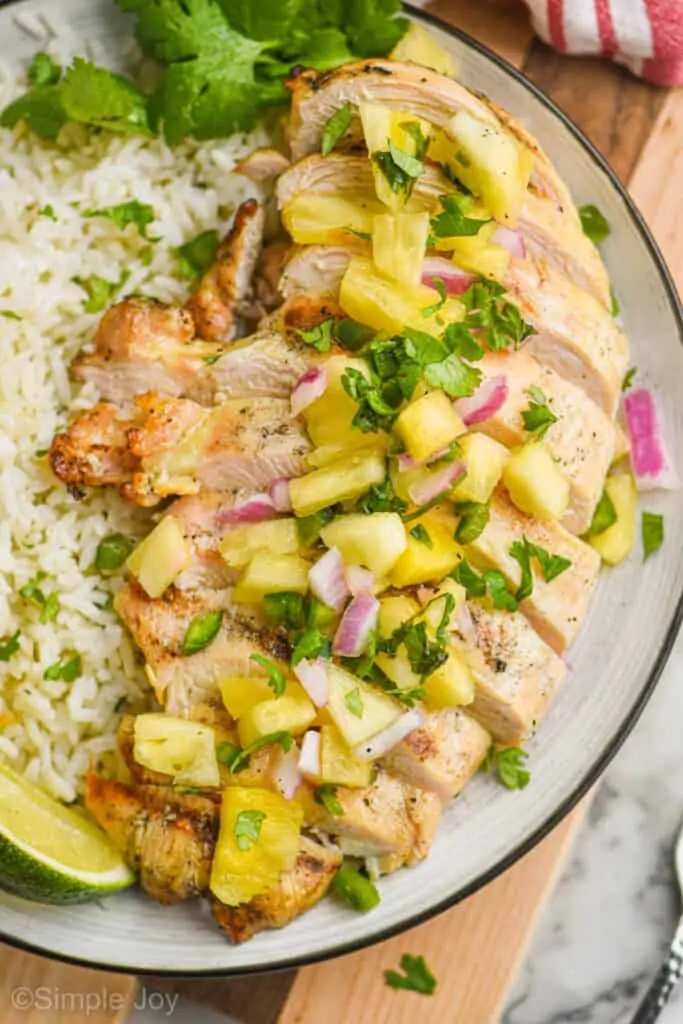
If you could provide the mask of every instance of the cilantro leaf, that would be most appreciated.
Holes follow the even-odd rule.
[[[60,80],[62,73],[62,67],[47,53],[42,51],[36,53],[32,59],[27,71],[27,77],[30,84],[40,86],[54,84]]]
[[[259,840],[261,832],[262,825],[267,816],[264,812],[254,809],[248,809],[238,813],[235,820],[234,827],[234,836],[238,849],[244,852],[249,851],[254,844]]]
[[[483,225],[489,223],[490,219],[484,220],[468,218],[463,211],[464,200],[470,198],[467,197],[452,194],[439,196],[439,200],[442,208],[442,212],[433,217],[430,222],[431,233],[437,238],[472,236],[477,235]]]
[[[5,107],[0,115],[0,127],[13,128],[23,119],[30,129],[43,140],[55,140],[68,120],[62,101],[62,89],[60,85],[37,85]]]
[[[348,36],[352,51],[360,57],[373,57],[386,54],[393,49],[408,28],[408,21],[399,15],[401,6],[398,0],[346,0],[338,6],[343,13],[342,28]]]
[[[618,316],[620,312],[620,307],[619,302],[614,291],[612,287],[610,287],[610,297],[611,301],[610,308],[611,315],[614,317]]]
[[[510,555],[519,563],[521,570],[521,579],[519,588],[516,594],[516,599],[520,602],[529,596],[533,589],[533,577],[531,565],[531,559],[536,558],[545,582],[551,582],[571,566],[571,560],[557,555],[553,555],[543,548],[532,543],[523,535],[522,541],[514,541],[510,548]]]
[[[587,534],[589,536],[596,536],[603,533],[617,521],[617,515],[615,507],[608,493],[604,490],[594,512]]]
[[[60,84],[62,102],[67,119],[125,134],[137,133],[150,134],[146,97],[139,89],[126,79],[106,69],[100,68],[77,56],[72,65],[66,72]]]
[[[433,542],[426,528],[422,524],[418,524],[409,531],[411,536],[416,540],[429,548],[433,548]]]
[[[82,659],[80,653],[63,654],[58,661],[47,668],[44,673],[45,680],[72,682],[79,678],[82,673]]]
[[[250,660],[264,669],[268,676],[268,684],[277,699],[284,694],[286,686],[286,680],[282,671],[270,660],[266,657],[257,653],[250,655]]]
[[[314,791],[314,798],[315,802],[324,807],[327,812],[333,816],[339,817],[344,815],[343,807],[337,797],[337,787],[328,783],[317,785]]]
[[[486,527],[490,519],[489,507],[486,503],[468,502],[456,505],[456,512],[461,516],[455,532],[455,540],[462,544],[469,544],[478,538]]]
[[[527,786],[531,778],[530,772],[523,767],[529,755],[522,749],[518,747],[498,748],[493,746],[489,751],[483,768],[491,774],[495,774],[503,785],[510,789],[522,789]]]
[[[466,589],[468,599],[489,596],[495,609],[513,612],[517,611],[518,601],[516,597],[508,591],[505,577],[497,570],[488,570],[479,575],[464,558],[450,575],[457,582]]]
[[[295,27],[308,5],[305,0],[267,0],[256,3],[252,0],[220,0],[220,6],[231,24],[235,29],[251,39],[261,40],[286,39]]]
[[[643,511],[641,525],[642,540],[644,552],[644,562],[662,546],[664,539],[664,517],[660,514],[653,513],[648,511]]]
[[[100,217],[110,219],[122,230],[132,223],[138,227],[141,237],[148,239],[147,226],[154,221],[156,216],[154,209],[151,205],[134,200],[104,208],[87,210],[82,214],[86,218]]]
[[[18,630],[10,637],[1,641],[0,642],[0,662],[7,662],[19,649],[20,645],[19,640],[22,633]]]
[[[258,750],[265,746],[278,744],[286,753],[291,749],[293,741],[291,733],[284,731],[278,731],[261,737],[241,749],[226,741],[218,745],[216,752],[219,762],[226,765],[233,774],[245,769],[249,765],[250,756]]]
[[[43,216],[53,221],[57,222],[57,217],[54,210],[53,206],[50,204],[46,204],[37,211],[37,216]]]
[[[431,284],[439,295],[439,300],[432,305],[423,308],[421,311],[424,316],[431,316],[438,312],[447,301],[447,291],[443,278],[435,275],[431,280]]]
[[[335,319],[331,317],[309,329],[300,329],[296,332],[304,342],[321,352],[329,352],[334,344],[334,337]]]
[[[530,400],[528,408],[522,411],[522,418],[525,431],[535,435],[538,440],[542,440],[551,426],[558,421],[558,417],[554,415],[548,404],[547,398],[541,389],[533,384],[528,390]]]
[[[389,987],[398,990],[409,990],[424,995],[433,995],[437,986],[437,982],[427,965],[424,957],[405,954],[400,959],[400,967],[402,974],[394,970],[385,970],[384,975],[386,983]]]
[[[603,214],[595,205],[591,204],[582,205],[578,210],[584,234],[596,244],[602,242],[610,233],[610,226]]]
[[[379,381],[368,380],[364,373],[353,367],[349,367],[342,376],[341,383],[346,393],[360,406],[351,423],[363,433],[373,433],[380,430],[389,431],[398,415],[399,409],[404,397],[400,390],[392,395],[390,385],[386,392]],[[387,392],[391,401],[387,401]]]
[[[393,632],[391,636],[378,642],[378,650],[388,654],[393,657],[402,643],[405,647],[412,670],[417,675],[423,680],[439,668],[448,659],[448,654],[445,644],[445,636],[437,634],[434,640],[430,639],[427,632],[425,621],[416,621],[414,617]]]
[[[344,702],[346,707],[351,714],[360,719],[363,717],[364,711],[364,704],[359,686],[347,692],[344,698]]]
[[[327,156],[336,146],[341,140],[346,133],[351,122],[352,116],[352,106],[347,102],[346,104],[334,112],[326,122],[322,132],[321,151],[323,156]]]
[[[372,486],[368,492],[357,501],[356,511],[366,514],[371,514],[377,512],[403,512],[407,507],[407,503],[396,495],[391,479],[388,475],[383,483]]]
[[[208,268],[215,258],[219,245],[219,235],[216,230],[210,229],[196,236],[177,248],[175,252],[179,259],[181,277],[188,279],[193,279],[199,276]]]
[[[632,385],[637,372],[637,367],[631,367],[627,372],[624,377],[622,384],[622,391],[627,391]]]
[[[351,351],[356,351],[368,343],[374,335],[374,331],[370,328],[350,318],[343,318],[336,323],[335,330],[335,337],[340,344]]]
[[[459,356],[452,353],[443,361],[426,366],[424,372],[424,379],[430,386],[441,389],[451,396],[456,398],[471,396],[478,388],[482,378],[481,371],[464,362]]]
[[[307,516],[297,518],[296,524],[300,542],[302,547],[308,547],[316,542],[323,527],[334,518],[334,511],[328,507]]]
[[[518,349],[525,339],[536,332],[533,326],[524,321],[517,307],[504,298],[505,288],[497,282],[482,279],[471,285],[460,298],[466,309],[465,325],[469,328],[478,328],[478,341],[483,343],[492,351],[498,351],[510,348]]]
[[[112,282],[97,276],[93,276],[89,278],[74,278],[74,282],[80,286],[86,293],[88,298],[82,302],[84,312],[93,313],[101,312],[107,305],[116,293],[122,288],[129,276],[129,271],[123,271],[122,275],[118,282]]]
[[[309,628],[302,633],[297,639],[292,652],[291,659],[292,666],[294,666],[304,659],[320,657],[330,658],[330,640],[318,628]]]
[[[305,600],[301,594],[294,592],[279,592],[264,595],[263,602],[264,610],[270,624],[278,626],[283,626],[287,629],[299,629],[303,627],[306,620]]]
[[[18,314],[12,310],[6,309],[0,309],[0,316],[8,320],[21,321],[23,318]]]

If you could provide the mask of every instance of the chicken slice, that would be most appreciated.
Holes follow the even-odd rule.
[[[150,896],[167,905],[196,896],[208,890],[211,865],[219,828],[219,793],[215,800],[203,795],[182,793],[163,786],[135,786],[113,781],[89,772],[86,778],[85,804],[99,824],[111,838],[131,868],[140,873],[140,884]]]
[[[234,344],[212,367],[212,376],[220,398],[269,397],[288,398],[294,385],[312,362],[317,351],[299,339],[285,336],[281,331],[264,328],[257,334]]]
[[[544,641],[560,654],[573,642],[581,625],[597,582],[601,561],[595,550],[555,522],[542,523],[523,514],[512,503],[501,488],[491,499],[489,522],[479,537],[465,548],[467,556],[478,569],[499,569],[513,589],[520,587],[521,567],[510,553],[511,545],[524,539],[547,550],[550,554],[569,559],[572,565],[550,582],[545,582],[534,559],[532,559],[533,591],[519,606]]]
[[[477,365],[483,371],[484,381],[504,375],[507,385],[507,398],[499,410],[472,429],[481,432],[510,447],[526,443],[532,436],[524,428],[523,413],[530,408],[532,387],[540,389],[557,421],[550,426],[542,441],[570,482],[570,506],[561,524],[573,533],[582,534],[587,531],[596,505],[602,493],[605,477],[611,463],[615,444],[615,426],[602,410],[591,401],[583,391],[540,363],[525,349],[517,352],[488,353]]]
[[[480,766],[490,745],[490,735],[469,714],[458,708],[446,708],[435,711],[428,711],[423,725],[411,733],[387,755],[381,760],[385,770],[395,777],[420,789],[435,793],[444,804],[460,792]]]
[[[168,496],[198,493],[203,487],[224,491],[246,488],[257,489],[280,477],[295,477],[306,471],[305,456],[311,447],[301,427],[291,417],[288,401],[268,398],[229,400],[210,410],[184,399],[164,399],[150,393],[135,398],[136,411],[130,418],[118,418],[115,406],[102,403],[93,410],[80,414],[65,432],[54,436],[49,458],[56,476],[68,484],[98,486],[120,484],[123,495],[135,504],[150,508]]]
[[[194,322],[197,334],[206,341],[223,342],[231,340],[237,332],[239,306],[248,300],[251,291],[252,279],[261,250],[265,215],[264,208],[251,198],[242,204],[237,211],[232,229],[221,244],[211,265],[201,278],[192,297],[187,301],[186,306]]]
[[[299,294],[311,294],[337,296],[342,278],[353,255],[365,252],[368,248],[365,243],[360,242],[356,245],[336,246],[314,245],[292,247],[280,279],[279,288],[285,299]]]
[[[530,256],[544,260],[556,270],[567,275],[579,287],[588,291],[609,308],[611,300],[607,273],[596,248],[583,231],[578,217],[568,217],[556,200],[544,198],[529,189],[519,220],[518,228]],[[335,152],[325,157],[318,153],[311,154],[292,166],[282,174],[277,183],[277,198],[281,210],[298,195],[344,195],[362,198],[375,196],[371,164],[366,154]],[[406,210],[418,212],[425,209],[433,213],[440,208],[440,197],[459,191],[437,165],[427,162],[423,174],[416,181]]]
[[[259,147],[253,151],[236,166],[235,173],[241,174],[255,183],[263,183],[275,178],[286,170],[290,165],[289,159],[279,150],[273,147]]]
[[[467,605],[474,634],[460,644],[476,681],[474,702],[467,707],[467,712],[501,744],[508,746],[518,745],[536,729],[550,701],[566,675],[566,664],[541,638],[522,614],[487,609],[484,604],[474,601]]]
[[[153,684],[157,698],[169,713],[190,717],[193,705],[221,703],[217,683],[228,675],[242,676],[263,675],[264,670],[250,659],[254,653],[281,660],[288,660],[289,649],[280,634],[265,627],[254,608],[252,616],[247,605],[236,609],[230,604],[231,590],[183,592],[170,587],[160,599],[151,600],[137,583],[131,581],[116,594],[115,607],[146,659],[146,671]],[[182,645],[190,623],[195,618],[213,611],[224,612],[221,628],[214,640],[204,649],[189,656],[182,654]]]
[[[103,316],[94,339],[92,353],[78,356],[71,366],[77,379],[94,385],[102,398],[117,404],[129,402],[136,394],[153,391],[168,397],[187,397],[203,404],[210,404],[215,391],[207,363],[223,350],[215,344],[195,341],[195,329],[191,314],[183,309],[140,298],[127,298],[110,308]]]
[[[173,516],[179,526],[192,555],[191,560],[174,582],[175,588],[185,591],[204,589],[220,590],[230,586],[236,581],[238,572],[228,566],[220,554],[219,545],[224,536],[234,527],[229,518],[235,504],[250,495],[242,491],[228,492],[202,491],[198,494],[177,499],[167,510],[167,514]]]
[[[629,357],[628,341],[610,314],[597,300],[547,265],[533,264],[528,261],[513,261],[504,282],[511,298],[519,308],[523,317],[533,325],[537,332],[526,341],[525,346],[539,361],[582,389],[612,420],[616,416],[623,380],[628,367]]]
[[[262,930],[282,928],[311,908],[325,896],[342,860],[339,850],[302,836],[295,866],[289,871],[283,873],[276,887],[270,891],[236,907],[228,907],[212,896],[211,908],[216,921],[226,931],[232,942],[243,943]]]

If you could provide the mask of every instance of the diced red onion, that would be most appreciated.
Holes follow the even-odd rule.
[[[394,722],[380,733],[355,747],[352,752],[356,758],[362,761],[374,760],[383,756],[410,734],[424,724],[425,716],[421,709],[416,707],[402,715]]]
[[[319,731],[309,730],[304,735],[298,762],[298,769],[302,774],[310,776],[319,777],[321,770],[321,736]]]
[[[287,752],[281,751],[274,769],[273,777],[277,789],[286,800],[292,800],[296,794],[302,782],[302,777],[299,768],[299,751],[294,747]]]
[[[289,480],[285,478],[278,478],[270,484],[269,495],[271,500],[276,511],[281,513],[290,512],[292,509],[289,486]]]
[[[401,452],[397,458],[397,467],[400,472],[405,472],[417,467],[419,464],[408,452]]]
[[[446,465],[441,470],[433,472],[428,478],[415,482],[408,490],[409,497],[412,503],[418,506],[426,504],[443,492],[453,487],[466,473],[466,465],[461,462],[454,462]]]
[[[321,367],[312,367],[302,375],[294,386],[291,395],[291,407],[292,415],[296,416],[316,400],[322,396],[326,389],[328,381],[325,369]]]
[[[471,426],[482,422],[488,419],[498,412],[507,399],[509,391],[506,376],[500,375],[489,378],[482,383],[472,396],[457,400],[454,404],[456,410],[466,425]]]
[[[318,658],[313,661],[303,659],[294,666],[294,673],[311,700],[318,707],[323,707],[328,703],[330,686],[327,671],[327,665],[324,659]]]
[[[348,565],[345,570],[347,584],[352,595],[355,597],[361,594],[374,594],[375,576],[371,571],[356,565]]]
[[[434,589],[424,586],[420,586],[417,590],[417,598],[420,604],[423,605],[427,604],[433,597],[435,593]]]
[[[491,238],[492,242],[506,249],[510,254],[513,259],[526,259],[526,247],[524,237],[519,231],[503,226],[498,226]]]
[[[466,604],[464,604],[460,610],[456,621],[457,629],[465,641],[471,644],[476,644],[477,638],[477,632],[475,623]]]
[[[266,493],[255,495],[230,507],[220,509],[217,514],[217,520],[219,525],[247,523],[254,523],[272,518],[277,514],[272,498]]]
[[[624,399],[624,409],[631,450],[631,462],[639,490],[645,491],[659,488],[674,489],[681,485],[669,453],[664,434],[660,409],[653,393],[645,388],[639,388],[628,393]]]
[[[357,657],[363,653],[367,645],[371,633],[376,628],[379,610],[379,602],[373,595],[362,593],[353,598],[344,612],[333,641],[333,653],[340,656]]]
[[[347,583],[343,558],[338,548],[332,547],[309,569],[309,586],[314,595],[326,605],[340,612],[350,594]]]
[[[467,272],[458,267],[448,259],[441,257],[426,257],[423,262],[421,282],[429,287],[434,287],[434,278],[439,277],[443,281],[447,295],[459,295],[465,292],[477,279],[476,275]]]

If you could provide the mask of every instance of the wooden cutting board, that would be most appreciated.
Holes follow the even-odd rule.
[[[295,972],[231,981],[157,982],[192,999],[228,1013],[243,1024],[392,1024],[411,1024],[419,1014],[421,1024],[496,1024],[533,931],[534,924],[561,868],[586,808],[583,804],[525,858],[480,893],[425,925],[352,956]],[[676,226],[683,220],[683,91],[663,90],[642,83],[617,66],[591,58],[563,58],[533,39],[526,11],[518,0],[436,0],[427,9],[486,43],[520,68],[568,113],[600,149],[629,188],[659,242],[679,287],[683,290],[683,250],[675,245]],[[11,1024],[124,1024],[139,984],[133,979],[74,968],[7,949],[3,950],[0,989],[0,1021]],[[434,999],[390,991],[383,982],[383,970],[396,965],[404,952],[425,955],[440,983]],[[103,992],[110,994],[95,1007],[95,998]],[[59,1001],[58,993],[72,995]]]

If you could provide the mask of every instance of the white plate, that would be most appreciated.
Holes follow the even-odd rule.
[[[382,904],[369,915],[356,915],[328,899],[283,931],[265,933],[238,948],[230,945],[198,902],[166,909],[134,891],[98,903],[70,908],[43,907],[3,895],[0,905],[0,935],[8,942],[58,957],[120,971],[186,974],[242,973],[298,965],[350,951],[412,926],[468,895],[514,862],[556,825],[600,774],[638,717],[665,663],[683,614],[683,503],[678,492],[647,498],[646,507],[665,513],[667,539],[664,551],[643,566],[639,550],[622,568],[605,572],[578,642],[569,654],[570,674],[537,738],[530,744],[532,783],[522,792],[510,792],[479,777],[447,811],[429,859],[417,868],[400,871],[381,882]],[[593,202],[605,213],[613,231],[602,247],[630,337],[639,383],[651,385],[661,396],[682,477],[683,425],[683,319],[678,298],[657,248],[618,181],[580,132],[519,73],[476,43],[431,21],[439,40],[455,54],[462,82],[492,96],[536,135],[570,187],[577,203]],[[0,58],[26,59],[41,45],[18,22],[30,25],[41,9],[104,48],[113,65],[130,44],[129,22],[109,0],[21,0],[0,9]]]

